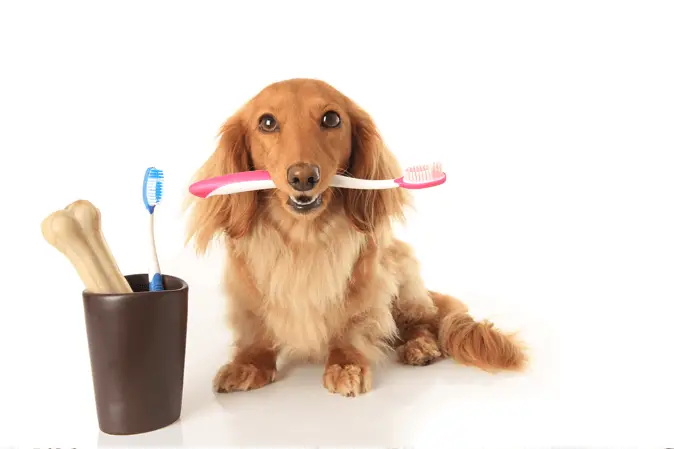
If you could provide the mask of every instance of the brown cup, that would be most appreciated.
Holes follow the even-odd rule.
[[[182,279],[163,274],[164,291],[150,292],[147,273],[125,276],[134,293],[112,294],[91,293],[85,290],[82,294],[99,429],[107,434],[126,435],[148,432],[168,426],[178,420],[181,414],[182,402],[188,304],[188,286]]]

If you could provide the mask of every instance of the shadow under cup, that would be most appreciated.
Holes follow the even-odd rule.
[[[106,294],[83,292],[84,311],[99,428],[102,432],[115,435],[127,435],[148,432],[168,426],[178,420],[181,414],[182,402],[188,304],[188,286],[182,279],[163,274],[164,291],[149,292],[148,274],[135,274],[125,276],[134,293],[125,294]]]

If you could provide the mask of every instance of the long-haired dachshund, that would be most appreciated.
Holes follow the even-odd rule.
[[[458,299],[428,290],[421,279],[419,265],[410,247],[392,235],[392,221],[401,219],[409,199],[404,189],[362,190],[330,188],[329,183],[335,173],[366,179],[394,179],[402,174],[397,162],[385,145],[371,117],[353,101],[323,81],[307,79],[292,79],[268,85],[223,124],[217,148],[196,174],[196,180],[247,170],[268,170],[277,188],[193,200],[187,238],[194,241],[198,254],[205,252],[213,238],[223,236],[227,251],[225,283],[228,300],[228,318],[235,335],[233,359],[219,370],[212,385],[217,393],[256,389],[275,381],[278,357],[285,355],[326,363],[322,383],[328,391],[352,397],[372,389],[372,367],[394,348],[401,363],[424,366],[445,356],[488,371],[522,369],[527,360],[515,337],[499,332],[488,322],[476,322]]]

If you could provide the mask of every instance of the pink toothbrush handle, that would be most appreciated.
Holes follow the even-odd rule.
[[[274,188],[274,184],[269,173],[263,170],[234,173],[210,178],[193,183],[189,188],[190,193],[201,198],[206,198],[212,195],[227,194]],[[338,187],[362,189],[386,189],[399,187],[407,189],[422,189],[443,184],[446,180],[446,174],[439,171],[439,177],[430,181],[416,182],[408,182],[402,177],[392,180],[368,180],[348,178],[339,175],[335,176],[335,181],[330,185]]]
[[[228,186],[237,185],[235,192],[246,191],[245,185],[250,183],[253,186],[259,186],[261,182],[271,183],[271,176],[266,170],[257,170],[255,171],[240,172],[214,177],[196,182],[190,185],[189,192],[198,197],[203,198],[207,197],[216,190]],[[250,189],[254,190],[258,187]]]

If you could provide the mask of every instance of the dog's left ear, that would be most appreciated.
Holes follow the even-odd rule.
[[[194,239],[196,249],[198,254],[205,253],[213,238],[224,233],[234,239],[240,238],[248,232],[254,219],[258,203],[257,192],[243,192],[232,195],[220,195],[204,199],[190,197],[187,206],[192,206],[191,218],[188,227],[187,241]],[[245,128],[239,112],[226,121],[222,127],[217,148],[196,174],[194,181],[206,179],[217,176],[251,170],[252,166]]]
[[[349,116],[352,130],[351,155],[348,170],[348,174],[355,178],[378,180],[379,179],[393,179],[402,176],[402,172],[396,159],[384,143],[372,118],[361,108],[354,103],[350,101]],[[343,189],[345,212],[355,227],[361,232],[372,233],[380,224],[389,223],[393,220],[404,220],[404,207],[409,203],[408,194],[402,188],[373,190]]]

